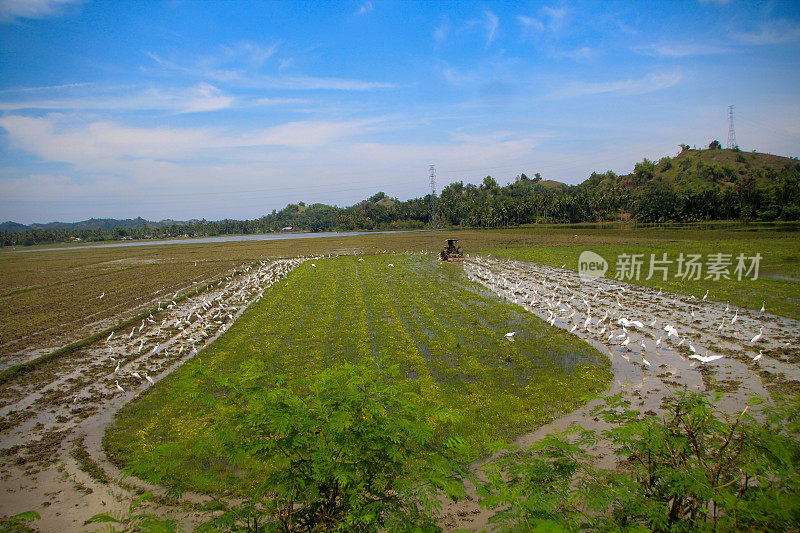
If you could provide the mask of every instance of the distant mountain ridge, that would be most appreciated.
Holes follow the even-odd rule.
[[[0,232],[16,233],[29,230],[64,231],[93,230],[98,230],[107,231],[119,228],[134,229],[146,227],[147,228],[165,227],[195,222],[198,220],[182,221],[178,221],[170,219],[166,219],[159,221],[150,221],[140,217],[133,219],[118,219],[102,218],[104,219],[93,218],[72,223],[65,222],[33,223],[29,225],[22,224],[11,221],[0,223]]]

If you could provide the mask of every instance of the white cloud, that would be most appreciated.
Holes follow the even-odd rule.
[[[140,128],[125,127],[106,121],[75,125],[67,123],[60,114],[39,118],[12,115],[0,117],[0,127],[6,130],[12,147],[27,151],[47,161],[71,163],[83,168],[105,168],[119,158],[181,158],[195,154],[202,148],[215,145],[215,138],[208,129]]]
[[[759,24],[757,31],[740,33],[733,35],[733,38],[740,43],[748,45],[772,45],[788,43],[800,39],[800,24],[784,19],[778,19],[765,22]]]
[[[521,15],[517,15],[517,19],[524,27],[539,31],[543,31],[545,28],[544,24],[537,18]]]
[[[679,72],[669,73],[651,74],[639,79],[634,79],[605,82],[573,82],[551,92],[546,98],[550,99],[560,99],[603,94],[623,95],[627,96],[643,94],[669,88],[679,83],[683,77]]]
[[[434,40],[438,42],[442,42],[446,40],[450,32],[450,22],[448,17],[444,17],[441,24],[434,28],[433,36]]]
[[[562,5],[556,7],[544,6],[539,10],[539,16],[535,17],[526,15],[517,15],[517,20],[523,27],[523,33],[525,36],[546,37],[550,38],[561,31],[565,25],[570,11]]]
[[[127,92],[111,89],[96,88],[95,93],[77,97],[26,99],[14,98],[0,101],[0,110],[7,111],[30,110],[67,110],[71,111],[84,110],[140,111],[161,110],[176,113],[210,112],[230,108],[236,103],[236,99],[208,83],[202,82],[191,87],[180,89],[149,89]]]
[[[728,45],[713,43],[681,42],[662,42],[636,47],[632,49],[638,53],[656,57],[673,58],[707,55],[712,55],[730,53],[735,49]]]
[[[493,12],[489,11],[484,11],[484,23],[486,31],[487,37],[487,45],[494,41],[499,24],[499,18]]]
[[[184,103],[183,112],[192,112],[215,111],[231,107],[234,100],[232,97],[224,95],[221,90],[207,83],[202,83],[190,89],[190,96]]]
[[[557,32],[564,26],[569,10],[563,6],[555,7],[543,6],[541,10],[543,14],[548,20],[547,26],[552,32]]]
[[[119,192],[123,189],[121,180],[111,180],[106,177],[100,184],[95,180],[75,179],[69,176],[48,174],[33,174],[26,176],[0,180],[0,198],[17,202],[58,202],[83,200],[87,198],[94,198],[98,191],[100,185],[105,193]]]
[[[136,159],[180,161],[215,156],[225,159],[236,159],[239,155],[236,150],[256,148],[270,148],[310,149],[333,145],[342,140],[372,131],[386,119],[377,118],[343,121],[295,121],[249,132],[232,134],[224,130],[208,128],[136,128],[105,121],[75,124],[59,114],[40,118],[11,115],[0,117],[0,127],[6,130],[11,146],[35,155],[49,162],[71,163],[80,168],[95,170],[114,170],[119,163]]]
[[[367,1],[359,7],[359,9],[354,13],[357,15],[363,15],[370,12],[374,9],[374,5],[371,1]]]
[[[287,90],[324,90],[363,91],[394,87],[395,83],[367,81],[356,79],[328,77],[318,77],[302,75],[287,75],[275,76],[260,74],[257,69],[236,67],[228,68],[221,66],[221,62],[212,56],[202,58],[193,65],[187,66],[164,58],[152,52],[145,52],[160,68],[203,79],[211,79],[230,86],[242,88],[265,88]],[[291,65],[292,59],[280,61],[280,70]]]
[[[295,148],[317,148],[331,144],[344,138],[353,136],[363,133],[366,127],[375,124],[376,120],[355,120],[342,122],[322,121],[304,121],[292,122],[276,126],[255,134],[243,137],[238,143],[242,146],[283,146]]]
[[[0,0],[0,21],[8,22],[23,18],[32,19],[40,19],[59,16],[69,9],[84,2],[86,0]]]

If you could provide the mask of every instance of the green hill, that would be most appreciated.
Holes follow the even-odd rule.
[[[636,164],[632,173],[619,176],[610,171],[602,174],[594,173],[577,188],[595,194],[611,194],[622,198],[620,217],[649,222],[733,219],[786,220],[798,220],[800,216],[800,163],[797,159],[755,152],[744,152],[733,149],[684,149],[676,157],[664,157],[657,161],[644,160]]]

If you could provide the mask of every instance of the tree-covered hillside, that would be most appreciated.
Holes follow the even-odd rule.
[[[800,220],[800,160],[773,155],[720,148],[715,140],[708,149],[696,150],[684,145],[677,156],[637,163],[630,174],[618,175],[611,171],[593,174],[578,186],[542,179],[538,173],[532,178],[522,173],[502,187],[493,176],[488,176],[478,185],[456,181],[445,186],[437,198],[426,197],[400,201],[381,192],[352,206],[344,208],[319,203],[310,205],[301,202],[252,220],[237,220],[146,223],[141,219],[138,225],[120,223],[115,226],[105,219],[102,226],[85,227],[80,224],[22,228],[16,223],[5,223],[0,238],[3,246],[67,241],[72,237],[90,241],[130,238],[156,238],[186,235],[248,234],[281,231],[290,226],[293,231],[369,230],[422,228],[431,224],[432,203],[436,214],[435,224],[440,226],[491,227],[538,223],[568,223],[628,220],[647,222],[687,222],[717,220]]]

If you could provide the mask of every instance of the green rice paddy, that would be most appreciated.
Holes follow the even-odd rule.
[[[581,243],[570,245],[487,249],[486,253],[521,260],[578,270],[578,259],[583,250],[590,250],[602,256],[610,264],[605,278],[615,278],[617,260],[620,255],[642,254],[642,264],[639,279],[623,279],[632,283],[683,294],[701,297],[709,290],[709,299],[755,310],[760,309],[763,303],[769,313],[800,319],[800,240],[795,232],[782,232],[772,231],[766,234],[754,232],[718,231],[669,231],[640,230],[625,243],[587,243],[583,234],[574,239]],[[698,279],[685,279],[675,276],[678,272],[677,260],[680,255],[699,255],[704,267]],[[728,278],[711,276],[705,266],[713,254],[728,254],[731,264],[728,268]],[[753,280],[753,274],[743,275],[740,281],[735,270],[739,253],[750,259],[760,253],[758,278]],[[652,278],[647,280],[652,253],[658,261],[667,253],[667,279],[663,280],[663,271],[654,270]],[[577,234],[586,233],[578,229]],[[749,259],[744,262],[749,267]]]
[[[158,483],[180,478],[186,487],[197,491],[236,492],[252,483],[270,466],[250,461],[245,469],[235,469],[227,459],[217,429],[230,418],[235,407],[219,398],[219,391],[201,375],[234,376],[249,362],[259,361],[270,375],[281,374],[289,380],[314,376],[322,370],[349,362],[372,361],[381,366],[398,366],[404,379],[397,385],[458,415],[450,432],[465,439],[475,459],[490,450],[493,443],[507,441],[579,406],[587,396],[604,390],[611,377],[608,359],[585,342],[502,300],[481,286],[468,281],[459,266],[437,263],[432,255],[390,255],[350,256],[304,262],[284,282],[270,288],[225,334],[191,361],[122,409],[104,441],[111,457],[141,477]],[[504,339],[505,332],[517,331],[514,343]]]

